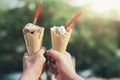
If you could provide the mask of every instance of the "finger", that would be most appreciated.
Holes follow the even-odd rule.
[[[52,63],[48,63],[50,64],[49,67],[50,71],[54,74],[57,74],[58,73],[57,68],[58,67],[54,64]]]
[[[42,67],[39,68],[41,68],[39,72],[41,72],[42,75],[43,72],[45,68],[46,64],[45,62]]]
[[[61,76],[59,76],[60,74],[58,72],[55,74],[55,78],[58,80],[62,80],[58,78]]]
[[[52,58],[56,61],[59,61],[61,56],[63,55],[59,52],[55,50],[51,49],[52,50],[48,50],[46,53],[46,55]]]
[[[45,62],[45,59],[42,58],[38,56],[35,58],[37,58],[33,64],[33,69],[36,69],[38,72],[39,70],[40,76],[43,70],[45,65],[44,66]]]
[[[30,56],[28,56],[28,58],[29,62],[33,62],[34,63],[36,59],[36,57],[44,54],[45,53],[45,49],[44,48],[40,48],[42,49],[35,54]],[[26,53],[25,55],[27,55]]]
[[[57,69],[57,68],[54,64],[54,66],[50,64],[49,68],[52,73],[55,74],[58,72]]]
[[[28,63],[28,59],[29,57],[27,53],[25,53],[23,57],[23,63]]]
[[[45,64],[46,58],[43,56],[45,55],[43,55],[39,53],[39,54],[36,55],[34,62],[34,66],[41,66],[39,67],[43,66],[44,62]]]
[[[29,58],[28,54],[26,52],[23,57],[23,67],[24,69],[30,65]]]
[[[41,54],[44,55],[44,54],[46,50],[46,49],[42,47],[40,50],[40,51],[37,52],[37,54]]]
[[[54,63],[55,64],[56,63],[54,59],[50,58],[49,59],[50,63]]]
[[[56,69],[57,69],[57,68],[56,64],[50,62],[49,65],[49,67]]]
[[[34,60],[34,64],[36,62],[40,62],[40,59],[46,60],[43,54],[45,53],[45,49],[44,48],[40,48],[42,49],[38,52],[37,52]]]
[[[69,57],[71,57],[71,54],[67,52],[65,52],[65,56],[66,55]]]
[[[24,56],[28,56],[28,53],[26,52],[25,51]]]
[[[43,64],[43,69],[42,70],[44,70],[46,65],[46,63]],[[44,71],[42,71],[42,72],[43,72]]]
[[[49,68],[51,73],[53,73],[55,75],[58,73],[57,70],[53,69],[54,68]]]
[[[55,78],[58,80],[64,80],[62,76],[62,74],[59,74],[59,73],[55,75]]]

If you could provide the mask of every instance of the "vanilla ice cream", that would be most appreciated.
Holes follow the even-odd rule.
[[[57,30],[60,35],[64,35],[62,34],[66,33],[66,31],[64,27],[65,26],[59,26],[61,27],[57,27]]]

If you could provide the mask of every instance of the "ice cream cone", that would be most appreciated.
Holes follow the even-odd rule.
[[[39,51],[41,49],[42,43],[44,32],[44,28],[42,27],[35,26],[35,28],[30,29],[32,28],[24,28],[23,31],[25,41],[28,53],[28,55],[32,55]]]
[[[67,46],[69,39],[71,35],[72,29],[69,29],[65,34],[61,35],[58,33],[56,28],[58,27],[52,27],[51,29],[51,33],[52,45],[52,49],[56,50],[62,53],[65,53],[66,51]]]

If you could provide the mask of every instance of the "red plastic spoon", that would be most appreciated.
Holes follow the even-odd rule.
[[[40,14],[40,12],[42,8],[42,2],[40,2],[39,6],[37,8],[35,16],[33,23],[35,25],[37,21]]]
[[[76,19],[83,13],[81,11],[77,13],[72,19],[73,20],[70,20],[65,26],[66,31],[70,25],[75,21],[76,21]]]

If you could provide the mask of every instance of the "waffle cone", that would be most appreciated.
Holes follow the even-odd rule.
[[[66,51],[67,46],[69,39],[71,35],[72,29],[69,29],[65,34],[61,35],[57,33],[56,28],[57,27],[52,27],[51,29],[51,33],[52,45],[52,49],[56,50],[62,53],[65,53]]]
[[[39,51],[41,49],[42,43],[44,32],[44,28],[40,27],[41,28],[33,33],[33,32],[23,30],[24,37],[27,49],[28,53],[28,55],[32,55]]]

